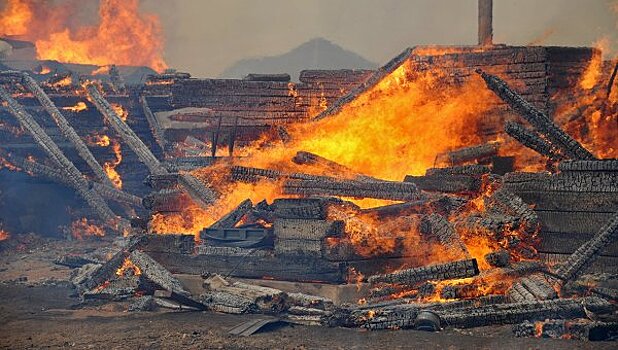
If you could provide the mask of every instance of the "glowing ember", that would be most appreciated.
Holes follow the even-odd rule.
[[[6,231],[0,227],[0,241],[3,241],[8,239],[9,237],[10,239],[10,234]]]
[[[122,266],[116,270],[116,275],[120,277],[125,276],[130,273],[134,276],[138,276],[141,275],[141,269],[137,266],[128,258],[126,258],[123,262]]]
[[[138,0],[101,0],[99,7],[99,21],[96,25],[76,27],[72,25],[72,19],[79,16],[80,6],[71,6],[71,2],[57,4],[50,2],[43,3],[31,0],[10,0],[0,14],[0,35],[18,35],[25,39],[35,43],[38,59],[55,60],[63,62],[102,65],[116,64],[148,66],[158,71],[163,71],[167,66],[162,57],[163,42],[159,18],[153,15],[140,13]]]
[[[106,135],[92,135],[94,136],[90,136],[85,140],[91,145],[97,145],[103,147],[108,147],[111,143],[111,139]]]
[[[76,105],[72,106],[64,107],[62,109],[77,113],[82,111],[87,110],[87,106],[85,103],[80,101]]]
[[[42,66],[40,71],[39,72],[40,75],[43,75],[48,74],[52,72],[51,68],[50,68],[46,66]]]
[[[111,66],[102,66],[96,69],[91,72],[91,75],[96,75],[109,74]]]
[[[83,218],[75,221],[71,224],[70,230],[72,235],[75,239],[81,240],[87,237],[101,237],[105,236],[105,232],[101,227],[94,224],[88,222],[87,218]]]

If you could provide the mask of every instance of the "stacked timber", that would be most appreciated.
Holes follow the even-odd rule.
[[[504,177],[504,186],[523,199],[526,203],[535,204],[534,209],[541,224],[539,253],[549,262],[558,263],[565,261],[569,255],[593,237],[618,211],[618,160],[582,160],[578,161],[564,161],[559,164],[560,174],[511,173]],[[613,243],[601,251],[600,258],[588,267],[592,270],[614,271],[618,263],[618,244]]]

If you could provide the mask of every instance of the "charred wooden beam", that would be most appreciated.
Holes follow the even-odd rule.
[[[142,206],[142,198],[139,197],[111,186],[95,182],[90,182],[91,187],[103,197],[107,199],[115,201],[120,203],[124,203],[136,206]]]
[[[484,259],[490,266],[495,267],[507,267],[510,263],[510,255],[508,251],[503,249],[499,249],[499,250],[491,252],[485,255],[484,254]]]
[[[243,80],[254,81],[271,81],[288,82],[292,79],[291,78],[289,74],[264,74],[250,73],[252,74],[247,74],[243,79]]]
[[[213,190],[205,185],[195,177],[190,174],[183,173],[178,175],[178,184],[184,188],[192,199],[202,207],[202,208],[207,209],[216,201],[217,195]]]
[[[287,180],[284,184],[284,193],[307,196],[339,196],[359,198],[368,198],[383,199],[405,201],[417,200],[421,198],[421,194],[416,185],[412,183],[401,182],[379,181],[365,182],[349,180],[341,180],[328,178],[324,178],[319,180],[303,180],[293,179]]]
[[[290,239],[322,241],[325,237],[340,237],[344,234],[345,226],[342,221],[333,221],[309,219],[276,219],[273,226],[274,228],[274,235],[279,239],[286,240]]]
[[[386,205],[386,206],[364,209],[360,211],[364,213],[377,215],[378,218],[383,218],[397,216],[401,216],[413,214],[439,214],[447,217],[463,208],[468,202],[468,200],[454,196],[445,195],[432,198],[426,198],[416,201]]]
[[[26,73],[22,73],[21,83],[30,91],[52,118],[65,138],[70,141],[75,148],[78,154],[86,163],[99,181],[110,186],[114,186],[107,176],[105,172],[83,141],[71,126],[62,113],[58,109],[48,96],[33,78]]]
[[[558,297],[557,293],[553,286],[555,280],[542,274],[532,274],[534,275],[527,276],[520,279],[511,286],[507,293],[507,296],[511,302],[519,302],[554,299]]]
[[[480,190],[482,183],[481,177],[476,175],[463,175],[456,174],[452,175],[433,175],[417,176],[407,175],[404,179],[405,182],[415,183],[421,190],[427,191],[447,193],[475,193]]]
[[[155,190],[168,189],[178,188],[178,181],[179,173],[168,173],[166,174],[152,174],[148,175],[144,181],[144,185],[145,184]]]
[[[7,91],[0,87],[0,98],[6,102],[9,111],[33,137],[42,148],[63,173],[72,186],[106,224],[119,228],[122,230],[128,230],[130,226],[126,220],[119,218],[114,214],[100,195],[93,190],[91,190],[87,180],[75,166],[64,154],[51,138],[47,135],[43,129],[34,119],[18,102],[13,99]]]
[[[470,259],[470,254],[466,246],[452,224],[443,216],[435,214],[430,214],[432,215],[425,216],[421,222],[420,229],[423,234],[431,239],[436,240],[447,249],[449,253],[457,254],[459,257]]]
[[[326,219],[329,200],[322,198],[282,198],[280,199],[275,199],[269,209],[271,209],[275,217],[283,219]]]
[[[484,72],[478,68],[477,72],[485,81],[487,86],[498,96],[532,125],[540,134],[545,136],[551,143],[557,147],[569,158],[585,160],[592,160],[596,158],[578,142],[560,128],[544,113],[525,100],[508,86],[504,81],[497,77]]]
[[[152,174],[164,174],[168,172],[162,166],[159,161],[143,142],[120,117],[114,110],[107,100],[103,97],[96,85],[88,82],[85,86],[88,95],[93,103],[106,120],[123,140],[133,151],[138,157],[142,163],[146,165]]]
[[[618,213],[616,213],[598,232],[591,240],[581,246],[560,266],[555,271],[556,275],[560,277],[564,281],[569,281],[578,277],[598,256],[600,252],[610,244],[615,241],[618,234]]]
[[[444,158],[451,165],[459,165],[468,162],[475,161],[479,161],[486,160],[492,157],[497,155],[500,144],[496,142],[489,143],[473,146],[463,148],[451,151],[438,155],[438,159]]]
[[[147,121],[149,125],[154,138],[157,143],[162,150],[165,150],[166,146],[166,140],[164,136],[164,133],[159,123],[152,112],[148,104],[146,96],[142,95],[140,98],[140,103],[145,116]]]
[[[512,330],[515,337],[535,337],[561,339],[571,339],[583,341],[604,341],[614,339],[618,333],[618,323],[614,322],[608,322],[584,320],[577,321],[569,320],[544,320],[535,322],[525,321],[524,322],[513,326]]]
[[[233,166],[230,171],[232,180],[244,182],[256,182],[262,179],[266,179],[279,180],[287,178],[292,179],[314,180],[329,179],[329,177],[299,173],[286,173],[278,170],[254,168],[239,166]]]
[[[555,147],[541,138],[536,132],[529,130],[519,123],[513,122],[507,122],[505,126],[505,132],[526,147],[540,154],[553,160],[559,160],[564,157],[557,151]]]
[[[614,159],[610,159],[606,160],[566,160],[559,163],[558,169],[563,172],[618,172],[618,160]]]
[[[377,179],[364,175],[355,173],[352,169],[333,161],[325,158],[313,153],[304,151],[300,151],[293,157],[292,161],[297,164],[302,165],[310,165],[319,167],[328,171],[334,176],[339,175],[348,177],[352,175],[359,180],[366,180],[368,181],[377,180]]]
[[[487,165],[471,164],[469,165],[462,165],[443,168],[431,168],[427,169],[425,175],[430,176],[434,175],[436,176],[459,175],[482,175],[490,173],[490,169]]]
[[[247,199],[242,202],[233,210],[227,214],[222,217],[217,221],[210,226],[210,228],[231,228],[235,226],[238,221],[253,208],[253,204],[250,199]]]
[[[496,191],[489,197],[485,198],[485,207],[489,209],[490,212],[499,213],[511,216],[517,218],[526,225],[526,229],[530,232],[534,232],[538,228],[539,220],[537,215],[532,208],[519,197],[508,190],[501,189],[501,190]]]
[[[388,274],[371,276],[368,280],[370,284],[385,283],[393,283],[406,285],[410,285],[424,281],[437,281],[451,279],[472,277],[478,275],[479,271],[476,259],[467,259],[441,264],[431,265],[410,269],[403,270]]]

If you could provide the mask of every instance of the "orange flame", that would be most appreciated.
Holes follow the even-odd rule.
[[[115,155],[115,161],[105,162],[104,165],[104,170],[106,174],[116,188],[121,189],[123,184],[122,179],[119,173],[117,172],[116,168],[122,161],[121,145],[117,142],[115,140],[112,144],[112,149]]]
[[[115,64],[126,65],[141,65],[148,66],[158,71],[163,71],[167,66],[162,57],[163,43],[160,20],[155,15],[139,13],[139,0],[101,0],[98,11],[99,24],[92,26],[71,27],[71,19],[79,15],[79,6],[72,6],[65,4],[42,3],[34,0],[10,0],[0,14],[0,35],[18,35],[35,43],[38,59],[75,63],[103,65]]]
[[[125,258],[120,268],[118,268],[115,274],[120,277],[125,275],[130,271],[134,276],[138,276],[142,273],[140,268],[133,263],[129,258]]]
[[[76,104],[77,105],[72,106],[64,107],[62,109],[77,113],[88,109],[86,103],[81,101]]]
[[[70,229],[72,236],[76,239],[81,240],[87,237],[101,237],[105,236],[105,231],[101,227],[89,222],[86,218],[82,218],[71,223],[71,227]]]
[[[599,80],[602,76],[602,67],[603,61],[602,54],[593,57],[579,83],[580,87],[585,90],[590,90],[599,84]],[[602,52],[607,52],[609,48],[609,38],[605,37],[600,39],[594,43],[595,48],[599,49]]]
[[[128,112],[122,105],[114,103],[111,104],[111,105],[113,109],[116,113],[125,123],[128,117]]]
[[[8,239],[9,237],[10,239],[10,234],[5,230],[1,228],[0,229],[0,241],[3,241]]]

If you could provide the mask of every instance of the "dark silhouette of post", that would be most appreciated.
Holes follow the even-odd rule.
[[[493,16],[493,0],[478,0],[478,44],[482,46],[491,46],[493,43],[493,26],[492,22]]]

